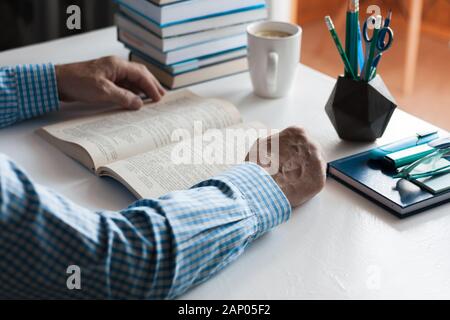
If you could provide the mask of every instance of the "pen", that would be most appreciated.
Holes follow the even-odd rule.
[[[375,27],[373,33],[372,41],[370,43],[369,52],[365,54],[367,54],[367,60],[365,64],[365,75],[364,80],[368,81],[370,80],[371,72],[371,68],[372,68],[375,57],[375,51],[377,46],[379,34],[381,28],[381,24],[382,20],[381,15],[377,15],[376,18]]]
[[[359,70],[362,71],[364,67],[364,54],[362,42],[361,28],[359,20],[359,17],[357,22],[358,26],[357,34],[358,48],[358,56]]]
[[[346,74],[350,75],[355,81],[357,78],[347,56],[342,47],[342,45],[334,27],[333,21],[332,20],[330,16],[326,16],[325,18],[325,22],[330,33],[334,41],[338,51],[343,61],[345,67],[346,73]]]
[[[424,144],[428,143],[432,143],[432,141],[436,141],[439,137],[439,132],[432,130],[431,131],[420,133],[418,133],[414,136],[403,139],[399,141],[394,142],[374,150],[374,155],[372,156],[372,160],[382,160],[387,154],[405,149]]]
[[[388,16],[387,17],[384,22],[384,27],[386,28],[390,26],[390,23],[392,19],[392,10],[389,10]]]
[[[414,136],[406,138],[384,146],[380,148],[384,153],[390,153],[398,151],[412,147],[424,144],[429,143],[438,139],[439,135],[438,131],[431,130],[426,132],[418,133]]]

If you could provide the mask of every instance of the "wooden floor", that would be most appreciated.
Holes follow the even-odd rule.
[[[402,92],[403,70],[405,50],[406,28],[406,23],[400,18],[391,25],[395,31],[395,41],[393,47],[383,56],[379,72],[387,84],[402,109],[445,129],[450,131],[450,39],[437,38],[429,34],[422,34],[420,48],[419,61],[414,94],[405,97]],[[302,58],[302,63],[310,66],[334,77],[343,72],[343,65],[323,21],[318,21],[303,25]],[[344,42],[344,33],[343,26],[336,25],[341,41]]]

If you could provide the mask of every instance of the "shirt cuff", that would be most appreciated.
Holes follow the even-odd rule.
[[[291,207],[289,201],[272,177],[261,167],[253,163],[246,163],[235,167],[219,176],[214,178],[235,186],[240,192],[248,204],[252,212],[257,218],[258,223],[255,238],[260,236],[267,231],[287,221],[291,215]]]
[[[40,65],[21,65],[15,67],[17,89],[17,93],[19,109],[19,120],[29,119],[59,109],[59,100],[56,79],[55,69],[53,64],[42,64]]]

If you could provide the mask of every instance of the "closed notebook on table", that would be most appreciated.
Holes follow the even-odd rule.
[[[328,174],[348,187],[381,206],[400,218],[404,218],[450,201],[450,189],[434,194],[414,183],[404,179],[394,179],[393,177],[398,171],[385,168],[382,162],[382,158],[392,150],[384,146],[331,162],[328,166]],[[436,179],[442,179],[442,177],[436,177]]]

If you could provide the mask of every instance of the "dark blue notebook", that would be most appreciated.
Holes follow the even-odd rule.
[[[404,218],[450,201],[450,190],[434,195],[430,192],[422,189],[417,185],[409,181],[402,179],[393,179],[396,171],[384,166],[383,159],[386,154],[419,144],[428,143],[437,137],[432,135],[427,135],[422,138],[419,134],[417,137],[405,139],[392,144],[377,148],[329,163],[328,168],[328,174],[335,179],[388,210],[399,218]]]

